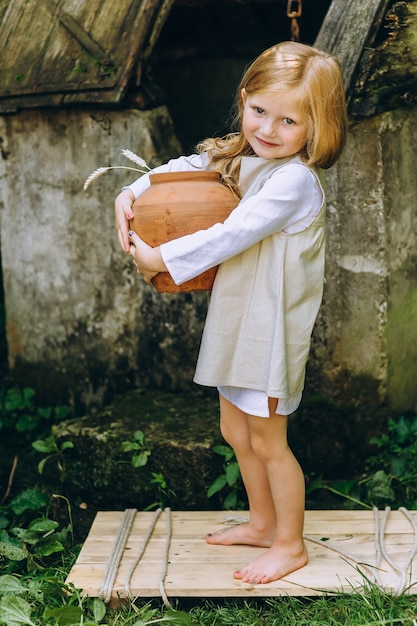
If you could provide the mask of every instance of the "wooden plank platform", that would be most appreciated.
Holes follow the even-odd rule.
[[[247,518],[247,512],[194,512],[172,511],[169,517],[163,511],[159,517],[143,555],[132,575],[130,582],[130,597],[150,598],[161,596],[160,581],[164,571],[169,519],[171,524],[171,536],[164,587],[168,598],[183,597],[261,597],[285,595],[310,596],[360,590],[366,583],[364,576],[369,576],[369,571],[363,564],[375,565],[377,561],[374,513],[370,511],[306,511],[305,532],[310,562],[303,568],[275,582],[261,585],[250,585],[234,579],[232,572],[263,553],[264,549],[248,546],[214,546],[206,543],[203,536],[223,527],[229,517]],[[124,514],[120,512],[98,512],[76,562],[66,580],[92,597],[99,597],[102,580],[108,570],[107,566]],[[384,545],[389,556],[398,566],[407,568],[406,593],[417,593],[417,557],[407,567],[408,557],[413,550],[416,539],[412,523],[399,511],[391,511],[385,528]],[[111,596],[110,605],[119,604],[120,599],[126,598],[125,578],[140,552],[154,516],[154,512],[137,512],[120,561]],[[383,559],[378,570],[381,584],[388,591],[397,589],[401,578],[393,565]],[[408,514],[417,521],[417,511]],[[355,556],[355,560],[349,560],[344,553]],[[383,511],[377,516],[382,519]]]

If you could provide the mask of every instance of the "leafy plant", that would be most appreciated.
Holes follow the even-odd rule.
[[[33,489],[27,489],[19,494],[6,506],[0,507],[0,558],[6,572],[34,571],[43,565],[44,558],[63,552],[67,544],[67,535],[72,532],[71,523],[62,530],[58,530],[59,524],[46,516],[46,509],[50,506],[51,498],[39,490]]]
[[[379,452],[368,460],[365,474],[359,479],[352,479],[328,483],[320,477],[311,483],[306,490],[308,495],[319,489],[326,490],[344,499],[346,508],[362,507],[366,508],[390,506],[394,507],[404,506],[410,509],[417,509],[417,410],[409,417],[401,416],[396,420],[391,418],[388,422],[388,432],[370,440],[379,448]]]
[[[34,578],[19,578],[14,575],[7,575],[0,576],[0,623],[10,625],[26,624],[30,626],[49,624],[58,626],[82,624],[84,626],[99,626],[106,615],[107,609],[103,601],[97,598],[82,597],[77,590],[67,587],[48,572],[48,575]]]
[[[53,460],[56,462],[57,468],[59,473],[60,481],[64,482],[66,474],[64,455],[65,450],[74,448],[73,443],[69,441],[64,441],[59,447],[53,434],[50,434],[45,440],[37,440],[32,443],[32,447],[39,452],[47,455],[38,463],[38,470],[39,474],[42,474],[45,466],[48,461]]]
[[[233,449],[228,446],[223,445],[213,446],[213,451],[224,458],[223,469],[223,473],[218,476],[210,486],[207,492],[207,496],[211,497],[216,494],[219,494],[221,504],[224,509],[241,510],[245,508],[245,504],[242,498],[240,497],[244,490],[239,467]]]
[[[35,403],[35,391],[30,387],[26,387],[22,390],[15,386],[8,389],[3,388],[0,392],[0,430],[7,429],[20,433],[31,433],[37,430],[41,432],[52,423],[57,423],[68,416],[70,409],[66,406],[58,406],[54,408],[48,407],[38,407]]]
[[[155,488],[157,500],[153,503],[145,508],[148,510],[151,510],[156,507],[164,509],[167,506],[171,506],[172,502],[176,495],[172,489],[168,487],[165,477],[162,473],[158,473],[152,472],[151,484],[155,485]]]
[[[388,432],[379,437],[372,438],[371,442],[377,446],[379,450],[378,454],[368,459],[367,470],[377,470],[380,480],[383,472],[391,488],[391,500],[397,502],[401,505],[413,509],[417,509],[417,406],[415,410],[409,417],[401,416],[396,420],[388,419]]]
[[[121,450],[126,453],[133,452],[131,459],[131,463],[134,468],[144,467],[147,463],[151,452],[145,444],[145,437],[143,432],[139,430],[134,433],[132,441],[125,441],[121,443]],[[156,496],[156,501],[146,507],[146,510],[150,510],[156,507],[161,507],[170,506],[175,495],[174,491],[168,487],[166,480],[163,474],[158,472],[152,472],[152,478],[150,482],[155,486]]]
[[[125,441],[121,443],[121,452],[134,452],[131,458],[131,463],[134,468],[142,467],[147,464],[148,458],[152,452],[146,448],[144,441],[144,433],[139,430],[134,433],[133,437],[133,441]]]

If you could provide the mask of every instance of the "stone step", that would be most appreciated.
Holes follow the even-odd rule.
[[[224,459],[213,451],[213,445],[224,444],[219,429],[218,398],[216,392],[175,393],[171,392],[137,390],[125,394],[103,410],[80,418],[65,421],[55,427],[54,433],[59,448],[66,441],[70,441],[74,447],[64,451],[65,467],[64,492],[70,500],[97,509],[121,509],[133,507],[142,510],[155,504],[187,510],[206,510],[219,508],[219,498],[207,498],[207,489],[216,477],[223,472],[222,465]],[[123,442],[134,442],[135,431],[143,431],[143,450],[149,451],[146,465],[134,468],[132,464],[132,457],[141,451],[122,451]],[[160,476],[160,482],[153,482],[155,475]]]

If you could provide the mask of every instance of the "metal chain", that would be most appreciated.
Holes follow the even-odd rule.
[[[299,40],[300,31],[297,17],[298,19],[302,14],[302,0],[288,0],[287,5],[287,16],[291,21],[291,40],[298,42]]]

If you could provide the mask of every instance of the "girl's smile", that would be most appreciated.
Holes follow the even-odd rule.
[[[307,123],[291,91],[269,92],[262,92],[248,96],[243,88],[241,95],[243,103],[242,132],[257,156],[270,159],[285,158],[299,153],[305,147],[307,132]]]

